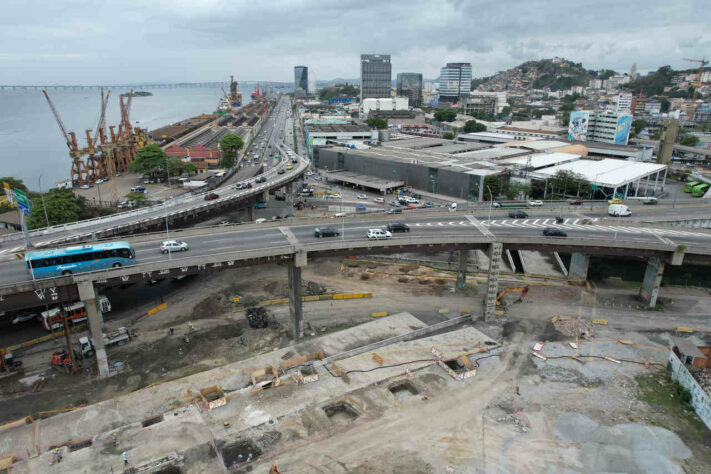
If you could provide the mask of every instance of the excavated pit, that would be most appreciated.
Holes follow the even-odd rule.
[[[344,401],[334,403],[323,407],[324,412],[331,421],[335,423],[346,423],[357,419],[360,415],[356,409],[349,403]]]
[[[389,387],[389,390],[397,400],[406,400],[418,394],[419,392],[410,381],[401,381],[393,384]]]
[[[245,439],[226,444],[221,451],[224,462],[226,468],[236,467],[246,463],[257,459],[262,454],[262,450],[250,439]]]
[[[142,427],[148,427],[159,423],[163,421],[164,419],[164,415],[162,414],[149,418],[148,418],[142,421]]]
[[[93,443],[91,439],[86,439],[70,444],[68,447],[70,452],[73,452],[92,446]]]
[[[167,466],[163,468],[154,472],[154,474],[183,474],[184,471],[179,467],[177,466]]]
[[[460,373],[464,372],[468,370],[466,366],[459,360],[457,359],[453,359],[445,361],[445,364],[456,373]]]

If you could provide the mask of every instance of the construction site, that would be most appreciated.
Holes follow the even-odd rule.
[[[471,267],[465,286],[456,287],[456,274],[439,265],[372,256],[366,259],[315,259],[303,273],[304,339],[292,340],[283,264],[260,265],[257,272],[232,271],[160,282],[149,288],[114,289],[105,293],[113,308],[104,316],[111,376],[98,380],[87,354],[92,345],[81,330],[49,338],[19,351],[22,366],[7,367],[0,380],[0,467],[10,472],[291,472],[706,472],[711,458],[709,431],[667,375],[668,358],[680,338],[703,349],[711,326],[705,314],[711,298],[704,290],[667,287],[661,296],[669,302],[662,311],[646,311],[634,305],[636,289],[614,280],[581,286],[555,277],[502,273],[495,320],[481,318],[480,302],[486,290],[485,275]],[[64,362],[68,355],[75,357],[69,368]]]

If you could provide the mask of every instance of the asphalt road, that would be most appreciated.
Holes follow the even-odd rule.
[[[392,222],[404,222],[410,226],[409,234],[396,233],[392,235],[395,241],[403,236],[460,235],[484,235],[489,231],[495,236],[541,237],[544,227],[553,226],[562,229],[571,237],[591,239],[645,242],[662,242],[667,244],[711,247],[711,232],[681,228],[677,229],[659,229],[626,225],[625,219],[619,219],[620,225],[601,224],[594,216],[592,224],[582,224],[580,216],[570,215],[561,224],[556,224],[554,215],[541,210],[538,215],[525,219],[511,219],[503,212],[494,213],[490,222],[485,219],[470,218],[460,213],[443,212],[436,216],[419,217],[415,214],[393,216]],[[280,228],[268,226],[252,226],[219,233],[211,233],[208,228],[201,234],[188,237],[183,240],[191,247],[189,251],[166,256],[159,251],[160,243],[165,239],[164,235],[156,234],[154,241],[135,243],[136,264],[155,262],[171,258],[176,261],[185,256],[207,255],[231,251],[255,250],[290,245],[285,233]],[[334,238],[362,242],[368,229],[382,227],[388,223],[363,216],[359,220],[333,218],[330,225],[343,235]],[[0,285],[28,280],[22,261],[14,260],[0,264]],[[288,228],[301,244],[319,241],[314,234],[315,225],[304,225],[295,220],[287,220],[282,227]],[[553,241],[561,241],[556,237],[547,237]]]

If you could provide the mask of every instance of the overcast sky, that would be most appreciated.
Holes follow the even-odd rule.
[[[607,67],[626,72],[634,61],[641,72],[669,64],[677,68],[694,67],[681,58],[711,56],[711,11],[708,0],[596,0],[581,2],[555,0],[190,0],[3,0],[0,18],[0,84],[102,84],[135,82],[224,80],[232,73],[239,80],[293,81],[293,66],[306,64],[317,79],[358,78],[360,53],[392,54],[393,78],[397,72],[422,72],[426,78],[436,78],[446,61],[472,62],[475,77],[484,76],[528,60],[561,56],[593,69]]]

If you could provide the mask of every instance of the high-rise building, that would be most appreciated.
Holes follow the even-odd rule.
[[[629,75],[631,81],[635,81],[637,78],[636,64],[634,63],[633,63],[630,68]]]
[[[461,98],[470,96],[472,76],[472,68],[471,63],[448,63],[445,67],[441,68],[439,84],[440,101],[451,102],[456,102]]]
[[[593,141],[618,145],[627,145],[632,121],[632,116],[629,111],[618,113],[608,110],[604,111],[574,111],[570,113],[568,136],[568,140],[585,141]]]
[[[391,97],[391,68],[390,55],[378,54],[361,54],[360,95],[360,102],[367,98],[384,98]]]
[[[632,94],[628,92],[625,93],[620,93],[613,99],[616,105],[615,110],[618,114],[625,112],[632,112]]]
[[[408,97],[410,106],[417,107],[421,106],[422,102],[423,76],[419,73],[397,73],[397,95],[399,96]]]
[[[295,96],[303,96],[308,94],[309,90],[309,86],[308,67],[304,66],[296,66],[294,69],[295,78],[294,83],[294,90]]]

